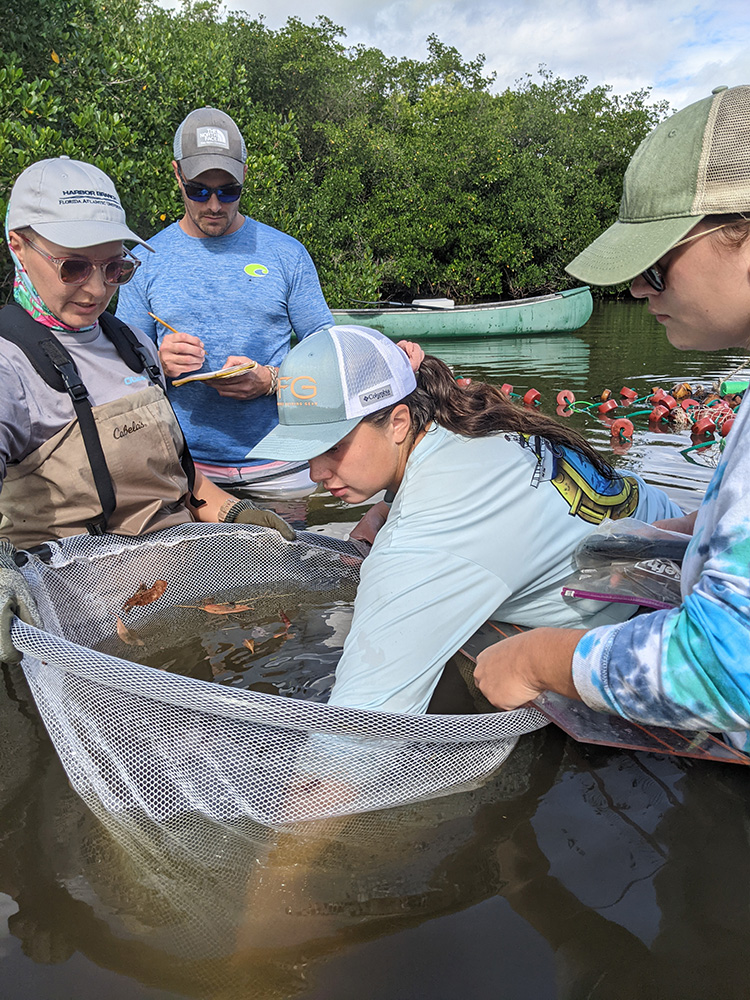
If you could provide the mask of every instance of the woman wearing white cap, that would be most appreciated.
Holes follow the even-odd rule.
[[[122,245],[127,239],[151,248],[129,229],[115,187],[108,176],[91,164],[62,157],[36,162],[19,176],[11,192],[5,230],[15,267],[14,303],[0,311],[0,514],[0,660],[16,659],[7,632],[12,609],[33,606],[13,568],[13,546],[28,548],[48,540],[87,532],[137,535],[190,520],[242,520],[274,526],[292,538],[292,529],[270,512],[254,510],[249,502],[236,500],[195,471],[163,387],[163,378],[153,344],[104,312],[117,288],[131,279],[139,263]]]
[[[351,631],[345,644],[329,703],[418,714],[437,707],[431,700],[445,663],[489,616],[527,626],[550,622],[564,627],[623,619],[623,608],[562,601],[559,584],[572,570],[572,551],[603,517],[635,515],[646,521],[682,513],[665,495],[634,477],[623,478],[610,469],[582,438],[550,418],[511,403],[499,389],[478,382],[459,388],[446,365],[435,358],[424,358],[416,378],[403,351],[377,332],[357,327],[336,327],[308,336],[288,354],[279,371],[279,424],[250,453],[252,457],[310,460],[311,477],[346,503],[360,503],[383,489],[395,494],[392,509],[363,566]]]
[[[514,708],[546,688],[584,701],[591,707],[641,722],[693,730],[725,731],[735,746],[750,751],[750,490],[750,399],[745,399],[698,513],[663,526],[693,534],[683,564],[681,606],[587,633],[541,629],[506,641],[482,653],[474,676],[486,696],[500,708]],[[648,300],[648,308],[677,348],[710,350],[750,347],[750,112],[750,85],[729,89],[722,87],[661,123],[642,143],[628,166],[618,221],[570,264],[568,271],[590,284],[614,284],[632,280],[632,295]]]

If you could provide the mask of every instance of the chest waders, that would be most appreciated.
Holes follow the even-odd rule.
[[[0,337],[18,347],[45,383],[57,392],[67,392],[71,400],[101,509],[100,513],[85,518],[82,525],[91,535],[100,535],[106,532],[117,506],[114,484],[101,442],[96,416],[88,395],[88,391],[69,352],[48,328],[38,323],[20,306],[12,304],[0,310]],[[148,354],[128,326],[105,311],[99,319],[102,330],[128,368],[136,374],[146,373],[151,388],[155,387],[178,427],[165,392],[159,367],[151,361]],[[187,481],[188,501],[194,509],[205,503],[193,497],[195,467],[183,435],[178,431],[181,442],[180,465]]]

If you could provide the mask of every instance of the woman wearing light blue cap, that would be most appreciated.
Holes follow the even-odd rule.
[[[426,356],[415,377],[405,353],[376,331],[343,325],[308,336],[288,354],[279,371],[279,424],[250,452],[251,457],[309,461],[312,478],[345,503],[358,504],[385,489],[395,495],[391,511],[363,565],[351,631],[345,644],[329,703],[394,712],[420,713],[437,708],[433,697],[445,663],[489,617],[522,625],[554,624],[565,627],[622,620],[629,612],[620,607],[562,600],[559,583],[573,570],[572,552],[602,518],[634,515],[649,521],[681,512],[661,491],[649,487],[636,477],[623,478],[609,468],[582,438],[543,414],[515,405],[498,389],[478,382],[459,388],[446,364]]]
[[[585,633],[542,629],[492,647],[480,656],[475,677],[487,697],[500,708],[514,708],[547,689],[585,701],[592,708],[621,715],[634,721],[683,729],[723,731],[739,749],[750,751],[750,491],[750,399],[743,399],[721,459],[697,514],[663,525],[692,535],[683,564],[681,606]],[[570,264],[568,271],[587,283],[617,284],[632,280],[631,294],[644,300],[674,346],[684,349],[712,350],[750,347],[750,85],[731,88],[722,87],[661,123],[642,143],[628,166],[618,221]]]

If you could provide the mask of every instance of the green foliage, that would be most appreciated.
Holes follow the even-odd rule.
[[[0,13],[0,212],[4,214],[12,180],[36,159],[64,154],[96,163],[114,179],[133,228],[146,235],[180,217],[182,208],[170,167],[174,129],[190,110],[207,104],[223,108],[238,122],[250,150],[242,210],[303,240],[315,259],[329,304],[338,306],[390,296],[449,295],[462,302],[530,294],[571,285],[563,265],[616,217],[624,169],[638,142],[668,110],[664,104],[650,104],[647,90],[617,98],[605,86],[588,89],[586,78],[558,79],[544,68],[500,94],[493,93],[482,55],[471,62],[430,34],[426,60],[394,59],[373,48],[344,46],[344,30],[321,16],[311,26],[293,17],[277,32],[239,13],[224,14],[217,0],[185,0],[176,12],[146,0],[28,0],[24,6],[6,4]],[[0,280],[9,288],[10,262],[6,253],[0,261]]]

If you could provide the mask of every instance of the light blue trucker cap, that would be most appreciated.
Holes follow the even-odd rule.
[[[405,351],[377,331],[358,326],[336,326],[306,337],[289,352],[279,369],[278,396],[279,424],[248,453],[247,457],[294,461],[308,460],[327,451],[350,432],[366,416],[397,403],[416,388],[416,379]]]

